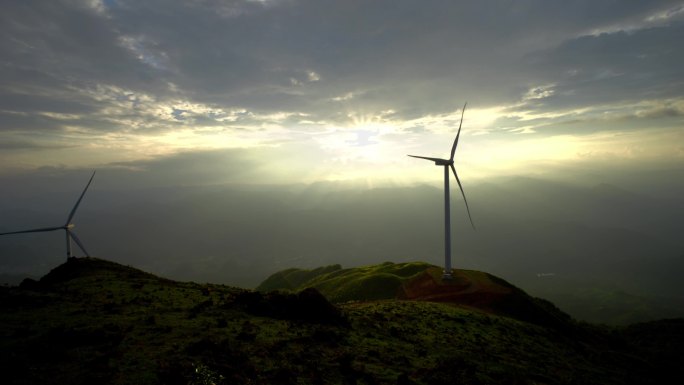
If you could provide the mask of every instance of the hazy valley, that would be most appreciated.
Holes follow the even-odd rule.
[[[92,255],[130,264],[170,278],[253,287],[273,272],[290,267],[308,268],[339,263],[346,267],[378,263],[389,260],[397,262],[419,260],[441,265],[443,258],[443,233],[441,219],[442,191],[431,186],[368,188],[328,183],[282,186],[228,185],[209,187],[177,186],[116,190],[117,182],[137,182],[106,171],[100,174],[75,218],[79,235]],[[682,315],[684,287],[678,273],[684,269],[684,248],[678,220],[684,215],[684,209],[676,197],[656,191],[631,191],[616,185],[601,184],[585,186],[534,178],[513,178],[466,186],[477,230],[469,228],[462,205],[453,204],[454,267],[491,272],[538,296],[550,299],[577,318],[598,322],[625,323]],[[63,259],[63,235],[45,233],[7,236],[0,239],[1,269],[14,284],[27,275],[37,278]],[[12,195],[11,187],[4,191],[6,206],[0,206],[3,230],[34,227],[62,222],[75,194],[64,185],[58,193],[48,193],[53,187],[43,185],[28,196]]]

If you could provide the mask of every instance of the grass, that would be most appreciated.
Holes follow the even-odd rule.
[[[381,264],[347,269],[342,269],[340,265],[335,265],[311,270],[299,269],[289,269],[273,274],[256,288],[260,291],[285,290],[300,290],[307,287],[312,287],[318,289],[332,302],[343,302],[353,300],[374,300],[395,298],[402,285],[406,282],[428,269],[431,265],[420,262],[416,262],[396,264],[389,262]]]
[[[124,266],[93,259],[70,260],[37,283],[0,289],[0,381],[4,384],[372,384],[602,384],[657,383],[679,367],[675,361],[681,358],[681,338],[684,324],[675,322],[654,326],[645,325],[628,329],[609,329],[577,324],[573,331],[564,331],[444,303],[390,299],[349,302],[333,306],[314,291],[298,293],[261,293],[228,286],[165,280]],[[419,274],[424,264],[385,264],[356,270],[336,268],[314,274],[321,284],[346,277],[357,286],[340,290],[341,294],[371,288],[382,290]],[[668,350],[659,350],[657,344],[643,341],[668,341]]]
[[[568,327],[571,318],[549,302],[531,297],[521,290],[500,278],[484,272],[469,270],[453,270],[453,280],[443,280],[443,270],[439,267],[422,262],[396,263],[386,262],[381,264],[344,269],[336,265],[311,270],[297,269],[288,269],[274,274],[265,280],[257,289],[262,291],[275,290],[301,290],[308,287],[316,288],[332,302],[339,303],[350,301],[367,301],[387,299],[412,299],[454,303],[500,315],[504,315],[514,318],[546,326]],[[295,280],[299,285],[294,285]]]
[[[321,275],[340,270],[342,269],[340,265],[336,264],[311,270],[306,270],[294,268],[287,269],[274,274],[267,279],[259,286],[258,290],[262,291],[283,290],[292,290],[301,286],[305,283]]]

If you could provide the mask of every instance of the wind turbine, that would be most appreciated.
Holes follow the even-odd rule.
[[[72,256],[71,240],[73,240],[84,253],[86,256],[90,256],[76,234],[72,230],[75,226],[72,222],[74,215],[95,175],[95,170],[76,203],[69,214],[66,223],[62,226],[43,228],[19,231],[0,233],[0,236],[4,235],[15,234],[53,231],[60,230],[65,230],[66,238],[67,259],[71,258]]]
[[[465,194],[461,183],[454,166],[454,156],[458,143],[462,125],[464,112],[467,104],[467,101],[463,107],[461,119],[456,137],[451,149],[450,159],[445,159],[413,155],[407,156],[433,161],[435,165],[444,167],[444,186],[445,234],[445,266],[443,275],[443,279],[452,279],[451,270],[452,272],[451,261],[451,243],[450,206],[449,169],[452,170],[458,184],[463,197],[471,225],[475,229],[469,209]]]

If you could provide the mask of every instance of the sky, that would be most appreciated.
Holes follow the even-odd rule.
[[[407,154],[447,158],[463,115],[455,163],[478,230],[471,230],[456,184],[452,185],[455,266],[491,271],[527,289],[540,287],[537,277],[565,277],[565,289],[602,285],[638,294],[684,302],[682,280],[672,273],[684,269],[684,242],[680,235],[684,200],[684,1],[600,0],[441,1],[271,0],[51,0],[0,0],[0,232],[60,225],[94,170],[98,172],[75,217],[78,235],[93,255],[139,267],[172,278],[253,286],[278,269],[340,263],[345,266],[417,259],[438,264],[442,263],[442,169]],[[0,275],[39,277],[64,259],[63,234],[41,233],[0,237]]]
[[[0,22],[0,175],[15,175],[46,167],[60,169],[131,169],[161,161],[183,164],[185,160],[207,157],[217,159],[208,166],[215,175],[202,183],[310,183],[318,181],[361,181],[369,185],[429,182],[440,175],[426,164],[405,154],[447,157],[465,102],[467,106],[456,163],[462,179],[474,180],[503,175],[553,174],[564,167],[588,167],[661,168],[681,165],[684,158],[684,50],[684,1],[307,1],[291,0],[199,1],[56,0],[52,1],[3,1]]]

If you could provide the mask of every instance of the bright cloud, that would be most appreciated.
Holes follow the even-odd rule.
[[[458,159],[483,175],[528,171],[530,163],[578,161],[587,157],[642,158],[681,161],[681,147],[675,147],[684,123],[683,52],[679,47],[684,36],[684,8],[680,1],[635,2],[618,5],[611,1],[551,3],[535,0],[511,6],[468,2],[386,3],[360,4],[337,1],[322,4],[316,1],[161,2],[62,0],[50,3],[16,2],[6,5],[0,18],[2,61],[0,65],[0,142],[7,143],[0,155],[1,167],[31,168],[57,164],[73,167],[167,156],[180,152],[230,148],[292,150],[290,167],[298,167],[310,161],[294,143],[302,143],[306,151],[326,157],[319,166],[335,169],[330,173],[300,170],[289,175],[331,175],[335,178],[421,178],[425,169],[405,159],[408,152],[441,157],[448,153],[461,118],[461,104],[468,101]]]

